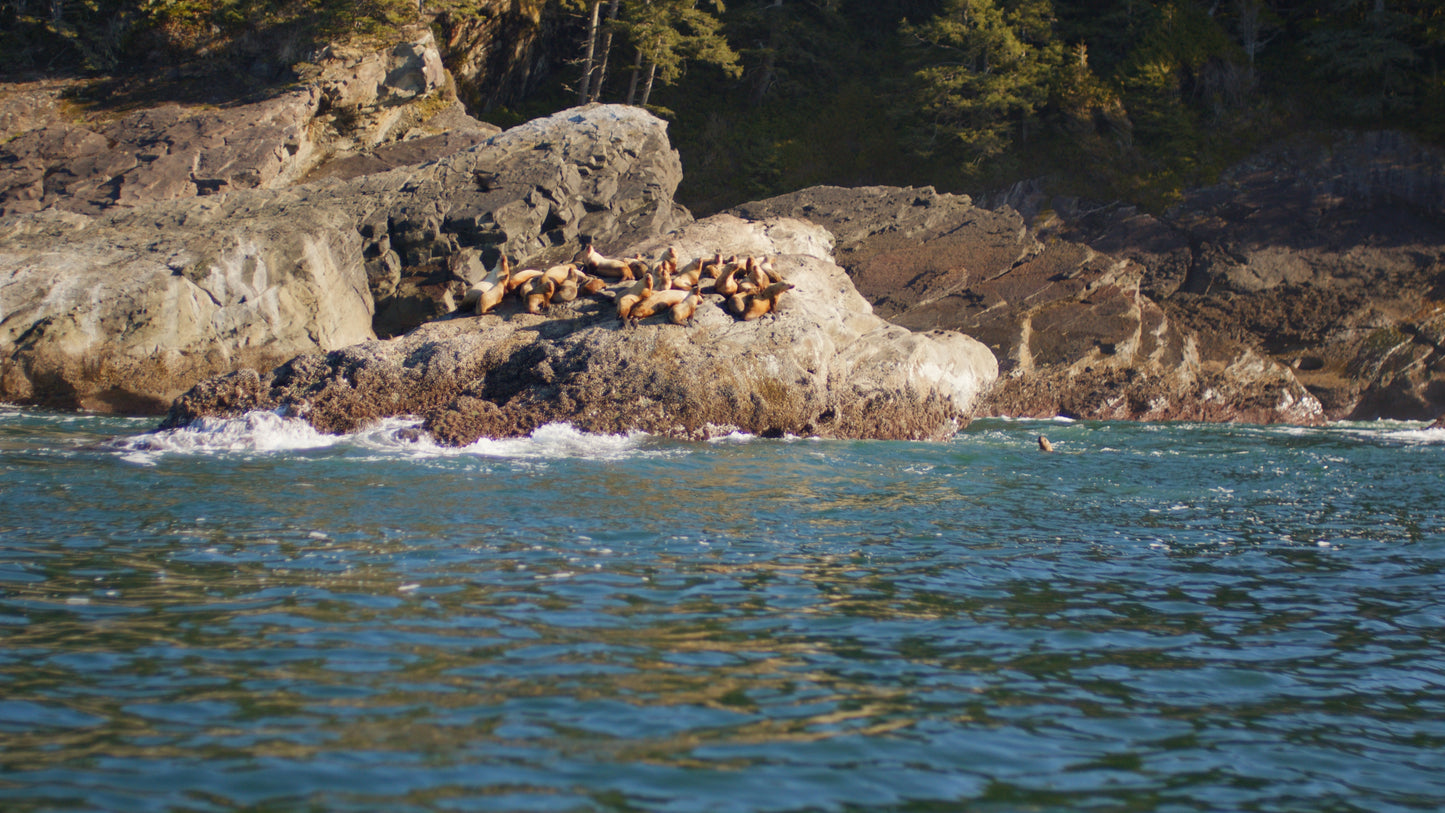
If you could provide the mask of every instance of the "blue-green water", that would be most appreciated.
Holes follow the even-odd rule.
[[[586,436],[551,426],[530,439],[448,451],[401,440],[394,423],[348,439],[320,438],[268,415],[144,439],[145,421],[0,410],[0,810],[767,811],[816,810],[1389,811],[1445,808],[1445,432],[1404,424],[1293,428],[981,421],[947,444],[734,439],[706,444]],[[1040,431],[1056,443],[1053,455],[1036,450]]]

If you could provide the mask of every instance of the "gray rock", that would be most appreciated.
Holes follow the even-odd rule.
[[[243,368],[268,369],[300,353],[332,350],[373,337],[373,324],[392,324],[398,332],[450,312],[464,285],[449,269],[448,257],[463,248],[509,253],[518,263],[574,253],[583,227],[602,244],[661,233],[691,218],[670,199],[681,172],[661,121],[639,109],[597,105],[534,121],[437,161],[343,181],[329,179],[280,190],[254,189],[112,209],[96,215],[49,211],[0,219],[0,400],[110,411],[157,412],[202,378]]]
[[[503,253],[517,263],[546,264],[570,259],[582,243],[593,242],[606,253],[689,222],[692,216],[672,199],[682,175],[680,159],[668,141],[664,122],[639,108],[614,105],[588,105],[522,124],[421,170],[368,176],[351,188],[359,201],[371,201],[373,212],[364,216],[368,260],[395,252],[402,266],[397,277],[374,275],[378,336],[397,336],[442,311],[445,294],[459,295],[464,285],[447,269],[447,259],[464,247],[480,250],[489,266]]]
[[[341,213],[291,194],[268,193],[267,207],[248,210],[238,197],[186,201],[94,218],[67,212],[47,212],[5,220],[0,228],[0,269],[0,397],[7,401],[103,411],[157,412],[201,377],[246,366],[264,368],[316,347],[339,347],[371,337],[371,310],[360,260],[361,239]]]
[[[242,373],[206,380],[175,403],[165,425],[178,426],[207,415],[231,415],[251,409],[279,409],[304,417],[324,431],[348,431],[385,416],[422,415],[427,429],[444,442],[463,446],[481,437],[521,436],[548,422],[567,421],[585,431],[614,433],[638,430],[674,437],[707,438],[739,431],[769,436],[794,435],[887,438],[942,438],[966,422],[998,372],[993,356],[979,343],[958,333],[916,334],[879,319],[830,258],[831,241],[825,230],[793,220],[745,221],[722,214],[628,249],[651,255],[670,245],[684,258],[717,252],[776,256],[777,269],[795,286],[775,313],[750,322],[736,321],[710,296],[690,326],[673,325],[662,314],[632,326],[620,325],[612,301],[581,299],[542,315],[526,314],[512,298],[493,314],[432,322],[400,338],[364,343],[325,355],[303,355],[263,377]]]

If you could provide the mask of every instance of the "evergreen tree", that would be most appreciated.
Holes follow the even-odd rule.
[[[1315,60],[1318,72],[1333,86],[1335,102],[1350,117],[1375,120],[1388,113],[1406,111],[1414,106],[1420,77],[1412,70],[1421,60],[1412,41],[1411,29],[1416,20],[1399,8],[1392,8],[1383,0],[1333,0],[1319,13],[1305,42],[1306,49]]]
[[[626,16],[625,28],[636,52],[626,102],[647,106],[655,83],[672,84],[682,76],[687,62],[699,62],[716,66],[729,76],[736,77],[742,74],[738,56],[721,33],[721,20],[697,6],[696,0],[633,0]],[[721,0],[714,0],[711,4],[718,12],[726,11]]]
[[[928,125],[925,147],[953,144],[974,162],[1001,154],[1026,127],[1047,99],[1050,80],[1062,61],[1063,49],[1052,33],[1053,13],[1049,0],[947,0],[941,13],[920,25],[904,24],[904,37],[926,49],[923,66],[915,71],[914,111]]]

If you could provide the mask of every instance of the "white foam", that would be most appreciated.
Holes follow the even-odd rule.
[[[255,411],[233,418],[201,418],[184,427],[119,439],[115,445],[124,452],[122,459],[142,465],[153,465],[163,454],[179,454],[200,455],[232,452],[275,452],[322,448],[342,442],[342,437],[320,433],[304,420],[284,417],[275,412]]]
[[[461,449],[461,453],[493,457],[536,459],[574,458],[608,460],[621,458],[635,451],[649,435],[639,432],[615,435],[586,434],[565,423],[553,423],[538,427],[528,438],[506,439],[481,439]]]
[[[1433,428],[1429,422],[1418,421],[1378,420],[1366,422],[1340,422],[1330,426],[1349,434],[1362,438],[1404,443],[1415,445],[1438,444],[1445,443],[1445,428]]]
[[[258,411],[232,418],[202,418],[185,427],[119,439],[114,444],[126,461],[142,465],[153,465],[164,455],[270,454],[340,446],[376,453],[375,458],[437,458],[467,456],[521,459],[551,459],[572,458],[610,460],[634,454],[649,435],[639,432],[622,435],[601,435],[584,433],[565,423],[547,424],[535,430],[529,437],[512,439],[482,439],[464,448],[441,446],[427,433],[418,431],[421,421],[414,418],[388,418],[349,435],[322,434],[303,419],[284,417],[275,412]]]
[[[1382,439],[1413,444],[1445,444],[1445,428],[1423,428],[1419,429],[1402,429],[1377,432],[1374,436]]]

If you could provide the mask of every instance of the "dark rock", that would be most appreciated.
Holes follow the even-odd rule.
[[[1216,186],[1195,190],[1160,218],[1091,216],[1070,221],[1064,232],[1098,249],[1122,254],[1145,266],[1144,283],[1171,318],[1200,332],[1240,343],[1285,366],[1321,402],[1328,419],[1429,419],[1445,408],[1445,359],[1437,337],[1445,290],[1445,155],[1398,133],[1380,132],[1297,139],[1266,151],[1230,169]]]
[[[793,216],[819,223],[839,236],[838,257],[860,289],[891,321],[918,331],[943,329],[963,331],[985,343],[999,359],[1001,376],[980,414],[1158,420],[1175,419],[1316,422],[1321,407],[1284,366],[1261,355],[1244,342],[1217,339],[1174,320],[1142,291],[1144,268],[1136,262],[1102,254],[1087,246],[1053,237],[1041,241],[1012,209],[979,210],[968,197],[936,194],[932,189],[875,188],[844,190],[822,186],[736,208],[754,216]]]
[[[466,117],[454,100],[446,104],[449,86],[430,32],[417,31],[411,39],[382,50],[333,44],[305,74],[305,83],[267,99],[219,107],[165,103],[94,123],[67,120],[35,97],[41,90],[4,92],[6,103],[42,112],[11,118],[14,133],[0,147],[0,216],[55,208],[92,215],[112,207],[131,207],[237,190],[286,187],[339,155],[353,162],[329,173],[351,178],[363,171],[435,159],[478,142],[497,129]],[[45,84],[54,96],[75,86]],[[403,139],[423,142],[406,146],[385,146]]]

